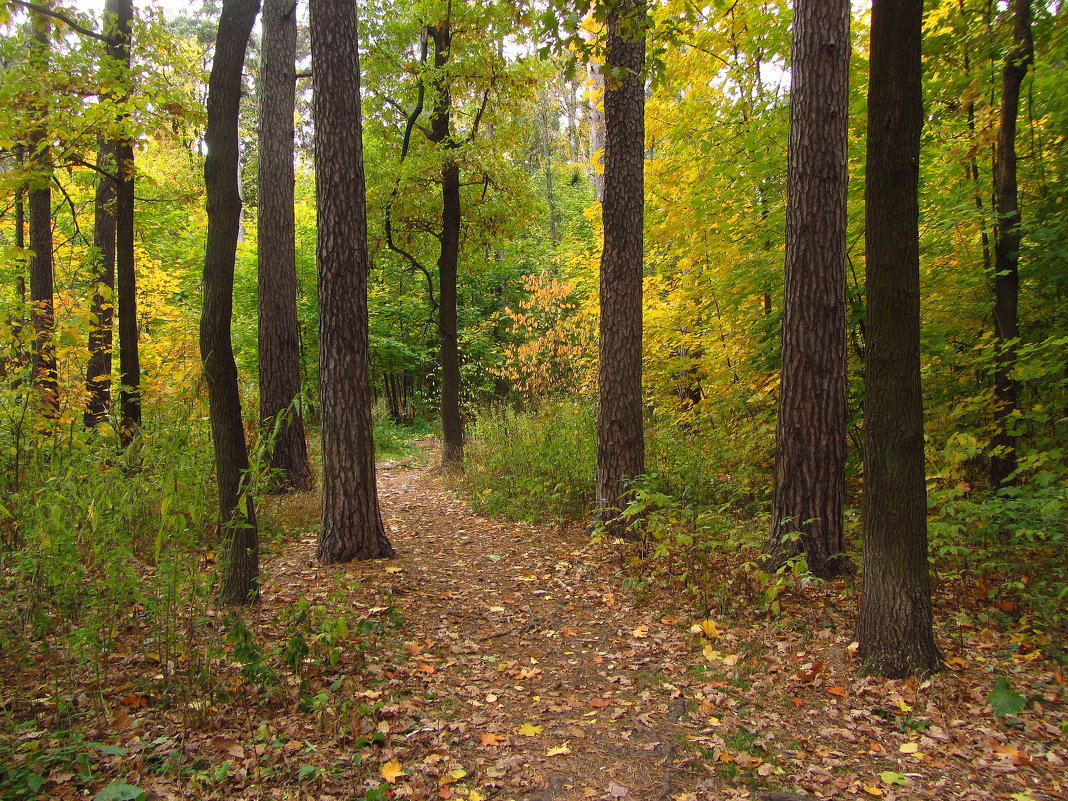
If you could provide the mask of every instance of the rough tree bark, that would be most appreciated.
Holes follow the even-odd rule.
[[[319,292],[320,395],[323,451],[322,518],[317,557],[325,564],[361,559],[393,557],[394,552],[385,533],[378,502],[373,448],[369,370],[367,290],[368,263],[356,10],[351,0],[311,0],[310,30],[313,67],[318,244]]]
[[[234,274],[241,205],[238,181],[238,123],[245,52],[260,0],[223,0],[207,100],[205,182],[207,198],[208,230],[203,279],[204,300],[200,328],[200,344],[205,379],[208,386],[219,500],[219,522],[225,544],[224,568],[219,600],[223,604],[249,603],[258,599],[258,531],[251,494],[245,484],[249,463],[243,428],[236,367],[231,340],[231,328]]]
[[[628,483],[644,473],[643,408],[641,395],[644,165],[644,118],[645,0],[615,0],[609,9],[604,102],[605,127],[603,220],[604,244],[600,268],[600,315],[596,501],[595,518],[613,535],[628,535],[618,516],[626,506],[630,492]]]
[[[875,0],[872,6],[867,145],[866,228],[867,276],[867,343],[865,373],[864,574],[857,637],[867,672],[891,678],[928,674],[939,669],[942,661],[934,640],[927,547],[923,422],[919,351],[920,321],[918,197],[920,138],[922,126],[921,59],[922,0]]]
[[[792,53],[782,363],[776,443],[776,468],[771,530],[767,548],[772,557],[779,560],[805,552],[810,572],[825,579],[838,575],[849,565],[844,557],[843,507],[845,490],[847,353],[846,348],[846,219],[848,108],[849,22],[850,0],[795,0]]]
[[[299,333],[295,255],[294,190],[294,132],[296,28],[296,0],[265,0],[262,18],[262,54],[258,181],[258,268],[260,435],[274,438],[266,460],[269,467],[279,472],[275,490],[308,490],[314,485],[308,454],[303,418],[298,402],[301,386]]]
[[[1018,389],[1011,372],[1015,366],[1019,332],[1018,319],[1020,227],[1021,221],[1017,184],[1016,130],[1021,86],[1033,57],[1030,0],[1014,0],[1012,5],[1014,22],[1013,46],[1003,67],[1001,104],[995,170],[995,204],[998,221],[998,237],[995,250],[995,297],[994,318],[998,349],[994,377],[996,402],[994,448],[990,471],[991,487],[998,488],[1012,484],[1017,466],[1016,439],[1010,424],[1018,405]]]

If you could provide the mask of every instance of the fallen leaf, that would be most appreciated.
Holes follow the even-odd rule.
[[[906,742],[899,745],[898,751],[905,754],[919,754],[919,744],[914,742]]]
[[[404,770],[399,761],[395,759],[382,765],[380,769],[380,774],[383,779],[390,783],[394,783],[399,776],[406,775]]]
[[[501,744],[503,738],[498,734],[490,732],[478,733],[479,742],[483,746],[497,746]]]
[[[879,788],[874,786],[868,785],[864,785],[863,790],[870,795],[880,797],[883,795],[883,791]]]
[[[595,709],[604,708],[610,705],[611,701],[601,698],[593,698],[588,701],[587,704],[590,707]]]
[[[639,638],[639,639],[648,637],[649,625],[640,625],[634,629],[631,633],[634,638]]]
[[[844,698],[848,696],[848,692],[844,689],[836,686],[825,689],[827,693],[835,696]]]
[[[543,731],[543,726],[530,723],[524,723],[516,729],[517,733],[523,736],[533,737],[539,734]]]
[[[547,750],[546,756],[553,756],[571,753],[568,742],[566,742],[559,746],[552,747]]]

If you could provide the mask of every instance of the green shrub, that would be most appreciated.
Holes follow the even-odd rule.
[[[584,516],[593,500],[596,460],[595,414],[590,404],[580,400],[562,400],[548,403],[533,411],[515,411],[502,405],[484,409],[470,429],[466,453],[467,459],[466,480],[475,510],[481,513],[498,514],[514,519],[533,522],[578,520]]]

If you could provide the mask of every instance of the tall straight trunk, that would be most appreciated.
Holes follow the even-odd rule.
[[[793,31],[788,165],[782,365],[778,418],[775,487],[768,550],[777,560],[804,553],[811,573],[830,579],[845,570],[843,516],[845,486],[847,353],[846,348],[846,260],[849,31],[850,0],[795,0]]]
[[[863,589],[857,631],[859,652],[869,673],[892,678],[927,674],[940,669],[941,659],[933,637],[927,544],[923,422],[919,351],[920,319],[918,200],[920,137],[922,127],[921,60],[922,0],[875,0],[872,7],[867,144],[866,229],[867,273],[867,345],[865,365],[864,552]]]
[[[238,179],[238,123],[245,52],[260,0],[223,0],[207,100],[205,183],[207,198],[208,229],[203,280],[203,306],[200,327],[200,347],[209,399],[219,499],[219,523],[224,539],[224,567],[219,599],[222,604],[244,604],[259,599],[258,529],[251,494],[246,485],[249,463],[243,427],[236,366],[231,341],[231,327],[234,273],[241,207]]]
[[[28,195],[29,219],[29,244],[33,255],[29,261],[31,317],[34,333],[33,381],[39,392],[45,413],[53,416],[58,410],[58,373],[53,339],[54,327],[54,293],[50,149],[47,143],[47,109],[41,108],[41,125],[31,132],[29,141],[30,159],[34,174]],[[34,12],[31,16],[33,20],[33,32],[30,51],[32,59],[42,71],[47,70],[50,58],[50,22],[47,16]]]
[[[258,229],[259,384],[261,436],[274,437],[266,462],[280,477],[274,489],[306,490],[313,486],[302,414],[299,405],[301,385],[299,331],[295,258],[294,188],[294,132],[296,28],[296,0],[265,0],[262,22],[262,52],[258,182],[259,186]]]
[[[1030,0],[1013,0],[1014,31],[1012,48],[1003,67],[1001,105],[995,170],[996,204],[999,234],[995,251],[995,298],[994,317],[998,348],[994,379],[996,400],[994,447],[990,474],[992,487],[998,488],[1013,484],[1017,467],[1016,437],[1011,428],[1011,422],[1018,407],[1018,391],[1012,372],[1015,366],[1019,332],[1018,319],[1020,227],[1021,222],[1017,182],[1016,130],[1021,86],[1033,57]]]
[[[83,417],[85,426],[91,428],[106,420],[110,405],[111,385],[116,248],[116,226],[115,213],[116,183],[111,174],[116,170],[114,146],[108,140],[102,139],[98,148],[97,165],[100,170],[94,202],[94,244],[96,251],[96,259],[93,264],[94,291],[91,308],[92,321],[89,333],[89,358],[86,375],[87,402]]]
[[[631,496],[629,484],[644,473],[645,458],[642,397],[642,311],[644,187],[644,122],[645,0],[615,0],[609,10],[605,72],[614,78],[606,81],[604,97],[605,130],[603,219],[604,243],[600,267],[600,317],[597,440],[596,518],[611,534],[628,535],[618,517]]]
[[[445,150],[441,174],[442,204],[440,247],[438,262],[439,294],[438,320],[441,374],[441,412],[443,431],[442,470],[461,469],[463,456],[463,428],[459,402],[460,384],[457,307],[457,279],[461,222],[460,179],[459,166],[448,153],[457,145],[452,139],[451,124],[452,103],[448,80],[440,74],[449,61],[452,37],[449,19],[429,28],[428,33],[434,43],[435,97],[431,121],[430,140]]]
[[[310,0],[311,46],[313,63],[316,176],[319,288],[320,390],[323,460],[322,517],[317,556],[323,564],[373,558],[388,558],[394,555],[382,522],[377,493],[372,426],[367,295],[368,261],[356,8],[350,0]]]
[[[142,420],[140,390],[140,376],[134,244],[135,170],[133,144],[129,134],[123,133],[110,142],[116,176],[115,199],[115,281],[117,292],[120,385],[118,390],[120,439],[128,445],[140,430]],[[132,0],[107,0],[105,13],[107,36],[106,52],[109,58],[120,65],[122,72],[120,101],[129,98],[130,43],[132,33],[133,7]],[[119,118],[120,126],[126,118]]]

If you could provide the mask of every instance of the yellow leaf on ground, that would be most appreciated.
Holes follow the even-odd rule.
[[[863,788],[866,793],[873,796],[880,797],[883,795],[883,791],[879,788],[874,786],[868,785],[864,785]]]
[[[547,749],[546,756],[553,756],[571,753],[568,742],[563,743],[565,744]]]
[[[406,775],[404,770],[399,761],[394,759],[382,765],[380,770],[380,774],[388,783],[394,783],[399,776]]]
[[[919,744],[914,742],[904,742],[899,747],[899,752],[906,754],[915,754],[919,753]]]
[[[524,723],[516,729],[517,733],[524,736],[532,737],[540,734],[543,730],[543,726],[530,723]]]

